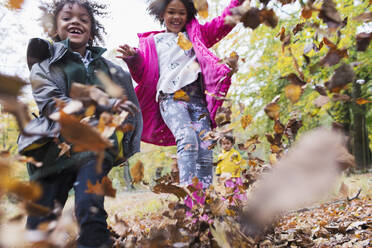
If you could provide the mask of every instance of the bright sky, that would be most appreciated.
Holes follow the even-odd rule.
[[[40,4],[39,0],[25,0],[21,11],[12,11],[0,6],[0,49],[5,51],[0,58],[0,72],[13,75],[16,74],[24,78],[28,78],[28,70],[26,66],[25,54],[28,40],[34,37],[41,37],[46,38],[42,28],[38,19],[41,15],[41,11],[38,8]],[[137,37],[137,33],[161,29],[160,25],[153,20],[146,12],[147,0],[104,0],[108,5],[108,11],[110,14],[105,17],[102,21],[106,29],[107,36],[105,36],[105,46],[109,52],[117,48],[119,44],[127,43],[133,46],[137,46],[138,41]],[[6,0],[0,0],[0,4],[6,2]]]

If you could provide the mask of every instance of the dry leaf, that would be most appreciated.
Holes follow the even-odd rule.
[[[371,103],[372,101],[370,100],[365,99],[361,98],[359,98],[355,100],[356,103],[360,105],[365,105],[363,104]]]
[[[20,130],[23,130],[30,120],[31,120],[28,114],[28,107],[26,104],[19,101],[17,99],[15,96],[1,96],[0,99],[0,103],[3,107],[3,111],[10,113],[16,118],[17,123]]]
[[[60,117],[57,121],[61,124],[61,135],[65,138],[67,142],[74,145],[73,150],[77,152],[87,151],[91,151],[98,152],[105,150],[107,148],[112,147],[112,143],[107,139],[101,136],[97,129],[87,124],[80,122],[75,116],[65,114],[63,111],[60,111]]]
[[[367,21],[367,22],[372,20],[372,12],[366,12],[364,13],[363,13],[353,18],[353,20],[358,21]]]
[[[281,77],[281,79],[286,79],[291,82],[291,84],[295,85],[302,86],[306,84],[306,82],[305,82],[301,79],[294,73],[290,73],[289,75]]]
[[[0,73],[0,93],[1,95],[10,96],[17,96],[21,93],[21,89],[28,84],[22,79],[16,76],[11,76],[5,75]]]
[[[187,192],[182,188],[175,185],[169,184],[165,184],[161,183],[154,186],[152,189],[153,192],[158,194],[160,193],[164,193],[173,194],[176,196],[180,199],[182,199],[186,197],[187,196]]]
[[[278,104],[275,102],[273,102],[266,105],[264,110],[266,114],[267,114],[270,119],[275,120],[279,119],[280,112],[280,108]]]
[[[175,99],[173,100],[184,101],[188,102],[190,101],[190,97],[189,96],[186,92],[181,89],[175,92],[173,98]]]
[[[248,114],[248,115],[242,117],[241,120],[241,125],[243,129],[246,129],[248,125],[250,125],[253,119],[253,117],[252,116]]]
[[[20,9],[24,1],[25,0],[8,0],[8,4],[7,4],[9,8],[14,9]]]
[[[144,167],[142,162],[140,161],[138,161],[130,170],[132,178],[132,183],[138,183],[142,181],[144,176]]]
[[[110,179],[106,176],[101,180],[101,183],[97,181],[97,182],[94,186],[89,179],[87,182],[87,188],[85,191],[85,193],[95,194],[97,195],[113,197],[113,199],[116,195],[116,190],[112,187],[112,183]]]
[[[304,19],[308,19],[312,17],[312,9],[310,7],[306,5],[303,9],[301,13],[301,15]]]
[[[335,4],[333,1],[334,0],[323,0],[322,6],[318,16],[321,19],[326,23],[331,30],[334,29],[338,28],[342,23],[343,20],[341,18],[338,12],[337,11]]]
[[[50,208],[34,203],[30,201],[25,201],[23,207],[25,210],[27,214],[27,215],[32,216],[47,216],[52,212]]]
[[[193,0],[195,8],[198,12],[199,15],[203,18],[207,18],[208,16],[208,4],[207,0]]]
[[[302,93],[302,89],[301,86],[292,84],[290,84],[285,87],[285,93],[286,97],[290,100],[292,104],[296,103],[299,100]]]
[[[260,10],[257,8],[253,8],[255,7],[251,8],[241,17],[241,22],[243,23],[244,27],[249,27],[254,30],[255,29],[261,24],[260,14]]]
[[[337,93],[344,88],[347,84],[352,82],[354,80],[355,74],[352,67],[348,64],[342,64],[341,66],[336,69],[330,81],[326,83],[326,87],[332,92]]]
[[[369,45],[372,38],[372,32],[368,33],[362,32],[364,33],[360,33],[356,36],[357,44],[357,51],[366,51]]]
[[[272,27],[270,28],[275,28],[277,26],[278,22],[278,18],[275,13],[273,9],[267,10],[268,9],[264,9],[260,11],[260,18],[261,22],[267,26]]]
[[[42,193],[42,189],[41,188],[38,184],[31,182],[23,182],[16,180],[12,179],[14,180],[9,180],[6,184],[6,188],[8,192],[16,194],[18,196],[23,199],[28,200],[35,200],[39,199]]]
[[[70,152],[71,146],[64,142],[59,144],[58,143],[58,148],[61,150],[58,156],[59,157],[63,156],[65,153],[69,158],[70,156]]]
[[[114,98],[123,99],[123,98],[126,99],[125,93],[122,87],[121,87],[117,84],[111,80],[111,79],[107,74],[102,71],[98,71],[97,70],[96,75],[103,85],[105,89],[105,92],[110,96]]]
[[[189,50],[193,48],[192,44],[186,36],[181,32],[179,32],[178,35],[178,39],[177,43],[180,47],[180,48],[184,50]]]

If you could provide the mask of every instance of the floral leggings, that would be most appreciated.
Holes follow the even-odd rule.
[[[198,81],[190,85],[184,87],[183,89],[190,97],[190,101],[174,100],[174,94],[162,94],[160,98],[160,111],[164,121],[174,136],[177,144],[177,157],[179,170],[180,184],[182,186],[191,184],[194,177],[197,177],[203,185],[203,188],[207,188],[212,183],[213,175],[213,165],[212,167],[213,156],[212,151],[207,148],[213,143],[209,140],[203,141],[202,139],[205,134],[211,130],[211,123],[204,96],[202,95]]]

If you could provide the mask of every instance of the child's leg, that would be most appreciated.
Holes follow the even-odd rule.
[[[183,101],[174,100],[172,96],[169,96],[165,99],[161,100],[160,105],[160,111],[163,119],[166,124],[171,131],[175,138],[177,145],[177,158],[178,162],[179,174],[180,185],[184,186],[192,183],[192,178],[197,176],[195,170],[198,153],[198,140],[197,135],[191,122],[190,115],[188,109],[188,103]]]
[[[107,221],[106,223],[107,214],[104,208],[104,197],[102,196],[89,193],[86,193],[88,179],[94,186],[99,181],[101,181],[104,176],[106,176],[112,167],[111,163],[105,161],[102,166],[102,174],[96,174],[96,160],[94,159],[82,165],[78,172],[76,181],[74,185],[75,195],[75,211],[78,223],[80,227],[80,234],[78,242],[78,248],[94,247],[98,247],[109,242],[109,232],[107,228]]]
[[[59,204],[63,207],[68,197],[68,193],[73,186],[76,178],[76,172],[71,169],[69,170],[65,170],[60,173],[51,175],[47,177],[36,180],[35,182],[40,184],[42,191],[42,196],[35,203],[49,208],[52,210],[56,207],[55,204]],[[26,229],[37,229],[38,225],[46,221],[50,221],[56,219],[56,215],[52,213],[48,216],[44,217],[34,216],[28,216],[26,224]]]
[[[211,123],[208,110],[207,109],[206,104],[203,98],[196,98],[195,100],[193,99],[189,110],[193,125],[196,131],[199,145],[198,156],[196,163],[196,172],[197,176],[202,183],[204,188],[209,187],[213,180],[213,154],[212,150],[207,149],[213,143],[209,140],[203,141],[202,138],[207,132],[211,131]],[[202,135],[199,134],[203,131]],[[202,116],[204,118],[199,118]]]

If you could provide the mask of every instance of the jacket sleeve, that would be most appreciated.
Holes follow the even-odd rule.
[[[66,102],[71,101],[71,97],[70,99],[63,90],[64,89],[59,88],[55,82],[52,78],[50,72],[48,72],[43,68],[42,63],[37,63],[32,66],[30,77],[32,88],[33,95],[39,110],[39,114],[44,115],[42,116],[48,117],[56,111],[56,102],[52,99],[57,98]]]
[[[203,37],[203,39],[207,48],[211,47],[227,35],[227,34],[235,27],[227,24],[226,25],[224,20],[226,16],[231,15],[231,9],[240,5],[241,5],[244,0],[231,0],[230,4],[226,7],[221,15],[204,24],[200,26],[201,33]]]
[[[145,64],[144,61],[145,61],[144,58],[143,52],[141,49],[135,48],[135,49],[137,52],[137,54],[133,56],[129,57],[123,60],[127,63],[131,75],[135,81],[139,84],[142,80],[141,79],[143,76]]]

